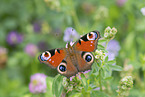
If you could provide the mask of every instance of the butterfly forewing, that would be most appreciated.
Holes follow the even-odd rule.
[[[39,61],[46,64],[52,68],[56,68],[62,61],[66,56],[66,52],[65,49],[51,49],[53,50],[49,50],[44,52],[38,57]]]
[[[100,37],[100,33],[97,31],[93,31],[91,32],[87,34],[86,34],[79,39],[73,46],[74,46],[76,50],[88,52],[92,52],[96,50],[94,49],[97,49],[98,40]]]

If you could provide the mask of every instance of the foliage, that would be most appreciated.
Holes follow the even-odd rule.
[[[121,93],[126,93],[130,97],[143,97],[145,94],[145,45],[145,26],[144,6],[145,2],[142,0],[110,0],[112,1],[104,0],[36,0],[1,0],[0,7],[0,75],[0,97],[49,97],[55,96],[57,97],[62,96],[81,97],[79,96],[90,97],[109,97],[115,97]],[[94,30],[98,30],[101,35],[101,39],[99,40],[98,49],[93,53],[95,57],[95,61],[92,66],[92,70],[87,73],[81,73],[77,75],[71,79],[67,79],[63,76],[58,74],[56,70],[50,68],[46,65],[40,63],[38,59],[39,54],[48,49],[59,48],[65,47],[66,42],[63,40],[65,35],[65,29],[70,28],[70,27],[74,28],[77,34],[82,35]],[[41,73],[47,75],[46,82],[47,88],[45,93],[36,93],[34,94],[29,91],[29,85],[32,74]],[[110,53],[107,48],[111,42],[112,39],[118,41],[120,45],[120,49],[117,50],[117,54],[113,54],[114,52],[110,52],[113,56],[113,60],[110,60],[109,55]],[[125,77],[128,76],[132,76],[130,83],[133,79],[133,86],[130,85],[129,89],[125,90],[121,89],[121,79]],[[111,46],[114,51],[116,50],[115,45]],[[75,37],[73,41],[76,41],[76,37]],[[116,90],[121,90],[117,93]]]

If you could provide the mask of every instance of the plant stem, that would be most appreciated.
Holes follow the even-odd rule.
[[[104,64],[104,61],[102,61],[99,71],[99,81],[100,87],[100,91],[102,91],[102,71],[101,71]],[[108,42],[110,41],[108,39],[105,46],[105,50],[106,50]]]
[[[99,70],[99,81],[100,87],[100,91],[102,91],[102,78],[101,71],[101,67]]]
[[[107,49],[108,42],[111,40],[108,40],[106,41],[105,50]]]

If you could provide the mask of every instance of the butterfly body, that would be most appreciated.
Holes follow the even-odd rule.
[[[52,68],[57,69],[58,72],[63,75],[69,78],[70,77],[78,73],[83,71],[90,70],[92,65],[94,61],[94,57],[92,53],[97,47],[98,40],[100,37],[100,35],[98,31],[93,31],[87,34],[82,37],[71,46],[69,43],[67,48],[59,49],[60,48],[56,49],[49,50],[44,52],[38,57],[39,61],[46,64]]]

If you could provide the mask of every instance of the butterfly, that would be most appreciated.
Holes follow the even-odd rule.
[[[68,78],[72,76],[77,74],[78,72],[82,72],[87,70],[91,70],[91,65],[92,65],[94,61],[94,57],[92,53],[90,52],[94,52],[97,48],[98,42],[99,37],[100,39],[100,33],[97,31],[92,31],[87,34],[83,35],[85,36],[80,37],[80,39],[75,42],[72,46],[68,43],[68,47],[66,48],[60,48],[49,50],[46,51],[41,54],[40,54],[38,58],[41,63],[45,63],[46,64],[52,68],[57,69],[58,72],[62,75],[66,76]]]

